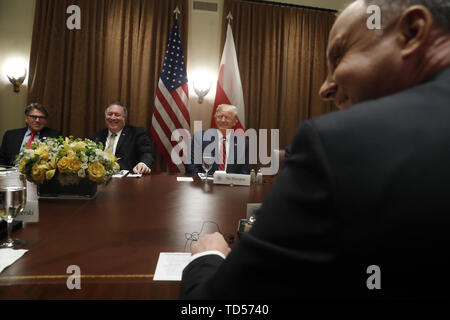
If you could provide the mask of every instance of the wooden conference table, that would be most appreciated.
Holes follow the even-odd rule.
[[[185,233],[200,232],[204,221],[212,221],[217,223],[222,233],[232,233],[237,238],[236,233],[239,219],[246,217],[247,203],[261,202],[272,183],[272,179],[265,178],[265,183],[248,187],[238,186],[213,185],[211,181],[206,185],[195,176],[193,182],[177,182],[176,175],[150,175],[138,179],[134,178],[113,179],[108,185],[100,187],[97,197],[92,200],[40,200],[39,207],[40,218],[38,223],[26,223],[24,228],[14,233],[14,237],[28,241],[25,247],[30,251],[0,274],[0,299],[178,299],[180,282],[152,281],[160,252],[188,252],[190,243],[186,241]],[[69,290],[66,285],[68,276],[67,267],[75,264],[81,268],[81,289]],[[208,223],[204,225],[202,234],[217,231],[216,225]]]

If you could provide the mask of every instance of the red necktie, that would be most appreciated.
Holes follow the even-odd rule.
[[[226,137],[223,137],[223,140],[222,147],[219,154],[220,155],[219,164],[218,169],[219,167],[219,171],[223,171],[225,170],[226,154]]]
[[[27,149],[31,149],[32,142],[34,141],[35,133],[36,132],[31,132],[31,136],[29,140],[28,141],[27,145]]]

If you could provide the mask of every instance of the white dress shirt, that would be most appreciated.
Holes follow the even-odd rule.
[[[206,255],[217,255],[223,258],[224,259],[226,258],[224,254],[221,252],[217,250],[209,250],[207,251],[201,252],[193,255],[191,256],[190,261],[191,262],[196,259]]]
[[[19,153],[20,153],[25,149],[28,142],[31,137],[31,134],[32,132],[29,127],[26,132],[22,141],[21,147]],[[34,137],[34,141],[38,140],[40,136],[40,132],[36,132]]]
[[[116,135],[113,147],[111,150],[111,153],[115,155],[117,146],[117,144],[121,135],[121,133],[123,129],[120,130],[120,131],[116,133]],[[109,146],[111,137],[113,133],[108,129],[108,134],[105,145],[105,151]]]

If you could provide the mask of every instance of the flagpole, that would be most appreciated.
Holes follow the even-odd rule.
[[[173,12],[175,15],[176,20],[178,20],[178,15],[182,13],[180,11],[178,6],[178,4]]]
[[[233,16],[232,15],[230,10],[226,18],[228,20],[228,24],[231,24],[231,20],[233,20]]]

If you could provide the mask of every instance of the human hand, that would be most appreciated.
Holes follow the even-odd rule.
[[[211,234],[207,234],[204,236],[193,245],[191,249],[192,254],[200,253],[206,251],[212,250],[216,250],[222,253],[226,256],[231,252],[231,250],[224,238],[223,235],[218,232]]]
[[[151,170],[145,163],[141,162],[140,162],[133,168],[133,172],[137,174],[150,174]]]

